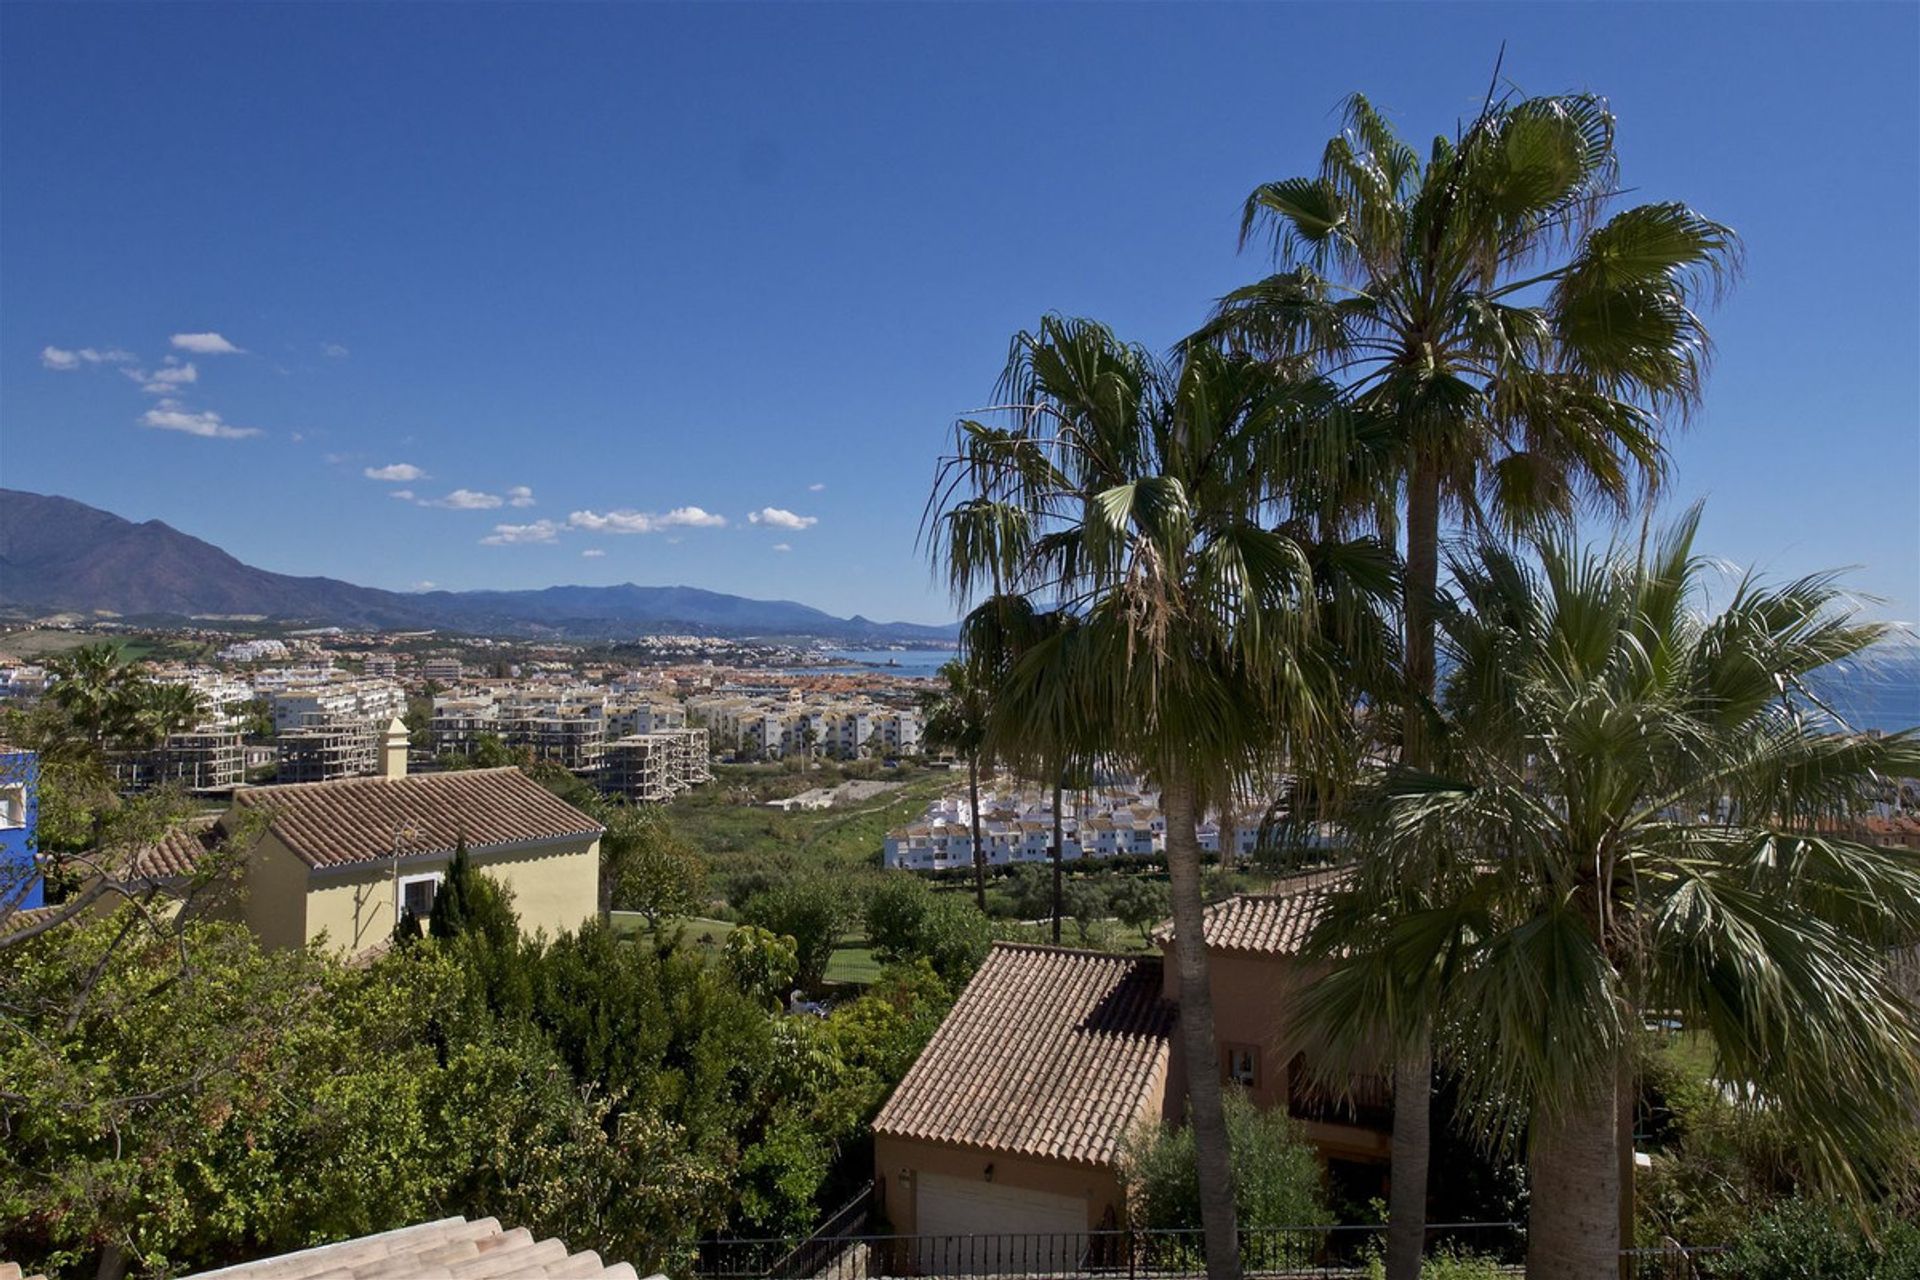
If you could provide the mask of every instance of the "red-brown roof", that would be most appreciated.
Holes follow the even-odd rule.
[[[585,813],[565,803],[513,766],[417,775],[396,779],[375,777],[252,788],[235,793],[235,808],[269,811],[272,831],[295,855],[315,868],[348,865],[393,857],[397,828],[411,829],[399,842],[403,857],[451,850],[462,837],[472,849],[602,834],[604,827]]]
[[[1209,950],[1264,955],[1297,954],[1318,917],[1327,890],[1345,881],[1348,871],[1340,869],[1304,873],[1275,884],[1269,892],[1238,895],[1205,908],[1204,935]],[[1155,940],[1165,946],[1174,937],[1170,921],[1155,931]]]
[[[1101,1164],[1115,1162],[1124,1137],[1159,1100],[1176,1009],[1161,997],[1160,960],[999,942],[873,1123],[876,1134],[962,1145],[992,1151]]]
[[[136,874],[165,879],[190,876],[202,858],[216,845],[220,837],[215,817],[207,817],[186,822],[167,831],[158,842],[141,850],[136,857],[134,868]]]

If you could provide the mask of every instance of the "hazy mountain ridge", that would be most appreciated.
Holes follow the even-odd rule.
[[[64,497],[0,488],[0,607],[177,619],[213,615],[262,615],[278,621],[381,628],[429,627],[492,634],[617,637],[667,629],[719,635],[810,635],[833,639],[891,642],[952,640],[956,628],[839,618],[798,602],[758,600],[685,586],[555,586],[537,590],[403,593],[364,587],[336,579],[280,574],[250,566],[223,550],[156,520],[138,523]]]

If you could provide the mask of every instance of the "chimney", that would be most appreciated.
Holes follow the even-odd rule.
[[[381,752],[382,776],[387,779],[404,779],[407,775],[407,759],[410,735],[402,720],[396,717],[392,719],[385,731]]]

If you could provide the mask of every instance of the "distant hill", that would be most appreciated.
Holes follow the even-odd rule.
[[[377,628],[432,627],[480,634],[615,637],[665,630],[729,636],[754,635],[811,636],[853,642],[951,641],[956,628],[840,618],[792,601],[764,601],[682,586],[554,586],[542,590],[400,593],[359,586],[336,579],[279,574],[249,566],[225,551],[157,520],[137,523],[67,498],[0,488],[0,606],[14,611],[100,613],[155,620],[214,615],[260,615],[276,621]]]

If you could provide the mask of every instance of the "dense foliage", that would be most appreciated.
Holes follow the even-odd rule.
[[[1239,1221],[1249,1229],[1320,1224],[1329,1220],[1322,1172],[1314,1149],[1283,1112],[1258,1110],[1242,1091],[1228,1090],[1223,1100],[1234,1175],[1235,1204]],[[1148,1229],[1195,1229],[1201,1225],[1199,1187],[1192,1127],[1171,1128],[1153,1124],[1131,1136],[1126,1154],[1125,1176],[1133,1222]]]
[[[1709,1275],[1733,1280],[1909,1280],[1920,1278],[1920,1223],[1885,1212],[1875,1213],[1864,1225],[1859,1218],[1811,1201],[1796,1201],[1751,1222],[1726,1254],[1708,1259]]]
[[[543,943],[485,926],[510,905],[484,876],[474,876],[460,928],[449,917],[367,966],[350,967],[318,952],[266,952],[238,925],[152,921],[131,907],[10,946],[0,976],[0,1127],[0,1254],[55,1269],[158,1270],[209,1266],[454,1213],[488,1215],[653,1269],[677,1262],[697,1235],[724,1228],[763,1235],[804,1229],[882,1098],[945,1012],[949,990],[927,967],[905,968],[823,1019],[770,1015],[764,993],[742,991],[727,968],[675,947],[620,943],[598,925]]]

